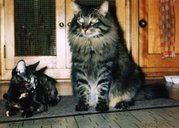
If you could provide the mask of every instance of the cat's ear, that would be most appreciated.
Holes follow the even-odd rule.
[[[28,68],[34,71],[35,71],[40,62],[40,61],[37,62],[33,64],[29,65],[28,64]]]
[[[17,64],[16,68],[16,72],[21,73],[25,72],[26,66],[26,64],[24,60],[20,60]]]
[[[75,16],[77,14],[79,14],[77,13],[81,11],[81,10],[80,6],[74,1],[72,2],[73,6]]]
[[[104,16],[106,16],[107,12],[108,14],[109,6],[109,2],[106,0],[100,5],[99,12]]]
[[[42,68],[35,72],[38,74],[42,74],[47,70],[47,66],[46,66]]]

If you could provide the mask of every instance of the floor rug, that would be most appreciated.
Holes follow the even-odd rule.
[[[100,112],[95,111],[95,109],[94,108],[90,108],[89,111],[79,112],[75,111],[75,108],[76,100],[74,97],[70,96],[65,96],[67,97],[62,97],[62,99],[56,106],[50,107],[49,108],[47,112],[40,113],[28,118],[23,118],[20,113],[17,115],[10,117],[6,117],[5,114],[4,101],[2,100],[0,100],[0,123],[10,122],[15,121],[20,121],[38,119],[49,118],[56,117],[60,117],[73,116],[87,114],[95,114]],[[126,111],[138,110],[147,109],[159,108],[168,107],[174,107],[179,106],[179,102],[178,100],[168,99],[155,99],[153,100],[137,101],[136,100],[135,105],[129,107],[128,109],[124,110],[119,110],[112,108],[108,112]]]

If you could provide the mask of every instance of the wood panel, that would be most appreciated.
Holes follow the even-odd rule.
[[[147,7],[148,5],[148,10],[151,10],[149,11],[148,12],[148,36],[149,34],[148,39],[148,43],[149,41],[148,45],[149,49],[148,50],[149,54],[160,54],[162,50],[161,48],[160,41],[161,43],[160,36],[160,32],[159,25],[160,27],[159,8],[159,0],[155,1],[157,0],[148,0]],[[179,11],[179,0],[175,0],[175,2],[174,6],[176,15],[175,14],[176,22],[176,31],[175,35],[176,41],[175,45],[176,47],[176,53],[179,53],[179,36],[176,35],[179,35],[179,16],[177,15]]]
[[[160,24],[159,20],[160,22],[159,17],[159,1],[148,0],[147,7],[148,5],[148,10],[151,10],[149,11],[148,12],[148,22],[147,20],[148,28],[148,53],[151,54],[159,54],[161,53],[161,49],[160,42],[161,42],[160,37],[160,30],[159,28]]]
[[[157,76],[157,72],[159,76],[161,76],[169,74],[178,74],[179,68],[179,54],[178,56],[179,50],[178,52],[179,46],[178,47],[179,41],[179,36],[177,36],[178,32],[178,30],[177,29],[176,35],[176,44],[177,49],[176,54],[177,52],[176,58],[170,58],[162,59],[161,52],[160,44],[159,25],[159,9],[158,4],[159,0],[139,0],[139,20],[141,19],[145,19],[147,22],[147,26],[144,28],[139,27],[139,65],[143,68],[147,75],[152,76],[152,75]],[[179,0],[176,0],[175,7],[176,8],[175,13],[177,14],[179,10],[178,8],[179,6]],[[179,20],[177,15],[176,20],[176,29],[178,28],[179,24]]]

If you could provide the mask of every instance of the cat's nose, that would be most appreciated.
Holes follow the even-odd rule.
[[[84,32],[85,32],[89,29],[86,27],[83,28]]]
[[[85,32],[89,29],[89,25],[88,24],[84,24],[82,27],[83,31]]]

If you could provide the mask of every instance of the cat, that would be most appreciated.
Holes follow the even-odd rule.
[[[29,84],[29,82],[24,82],[26,81],[22,80],[26,78],[24,77],[28,75],[30,78],[30,74],[33,74],[31,73],[36,71],[35,70],[39,62],[36,63],[32,65],[30,65],[26,67],[25,64],[25,62],[21,60],[21,61],[18,62],[16,67],[12,70],[11,74],[12,76],[10,82],[8,92],[3,95],[4,99],[6,99],[5,107],[6,109],[6,116],[12,116],[17,114],[19,112],[27,109],[29,108],[25,108],[25,104],[22,104],[24,103],[20,101],[26,101],[31,99],[33,99],[28,97],[31,92],[33,92],[34,89],[35,91],[35,84]],[[28,113],[21,114],[24,115],[28,116]],[[25,66],[26,68],[26,70],[25,71]],[[24,100],[25,99],[27,100]],[[30,109],[30,106],[29,107]]]
[[[71,22],[68,32],[68,37],[70,48],[72,55],[71,77],[73,89],[76,97],[77,97],[77,104],[75,107],[76,111],[86,111],[92,106],[98,111],[108,111],[110,108],[125,109],[129,106],[134,104],[135,98],[139,97],[143,83],[143,73],[138,65],[135,64],[131,56],[128,52],[124,42],[122,42],[122,38],[119,34],[118,27],[113,19],[110,14],[109,7],[109,2],[105,0],[97,7],[87,6],[83,6],[76,2],[74,2],[74,16]],[[160,89],[151,93],[150,94],[150,90],[156,90],[154,89],[144,89],[143,93],[145,98],[155,98]],[[167,96],[167,90],[163,89],[164,93],[160,97]],[[158,88],[163,88],[164,85],[159,85]]]
[[[9,89],[8,89],[7,93],[4,94],[4,99],[6,99],[5,107],[6,109],[6,116],[12,116],[17,114],[18,112],[23,111],[22,114],[23,117],[28,117],[32,116],[37,113],[43,112],[48,110],[48,106],[54,105],[58,103],[60,100],[60,96],[58,96],[58,92],[56,88],[56,80],[49,76],[45,74],[44,73],[47,67],[45,67],[37,71],[36,70],[37,65],[38,67],[39,62],[35,63],[31,65],[27,66],[24,60],[20,60],[12,71],[12,77],[10,83]]]

